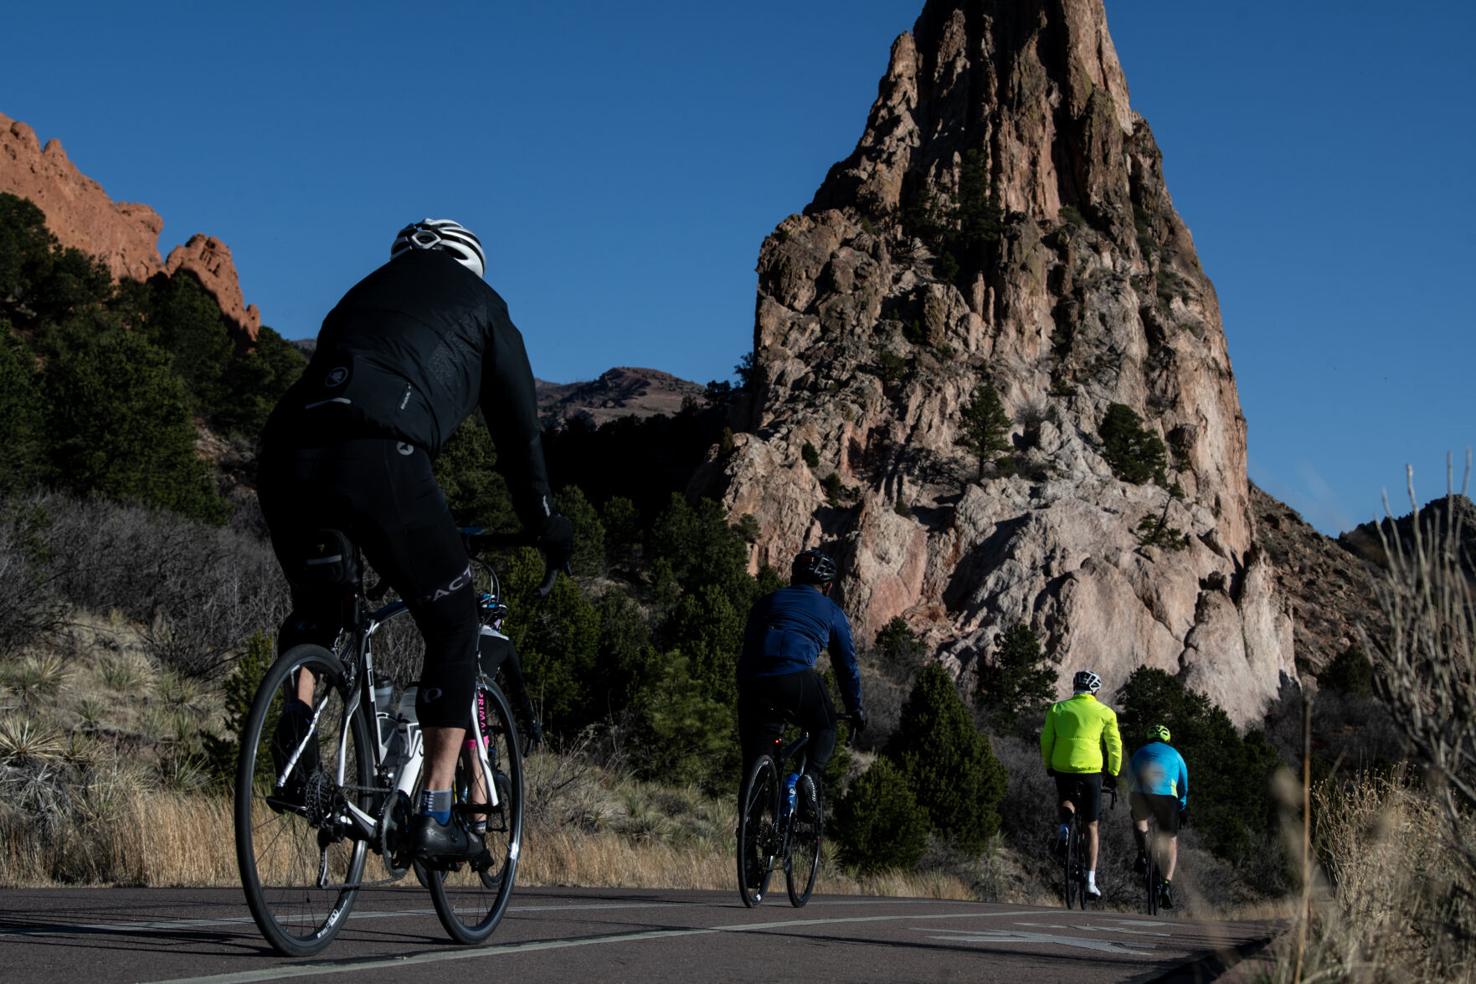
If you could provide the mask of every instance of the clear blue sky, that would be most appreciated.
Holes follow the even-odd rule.
[[[346,286],[382,260],[394,229],[419,215],[453,215],[479,232],[490,247],[490,279],[508,299],[542,378],[587,379],[616,364],[652,366],[700,381],[726,377],[751,343],[757,246],[779,220],[806,205],[830,164],[848,154],[860,132],[894,36],[912,25],[922,0],[752,0],[746,3],[375,3],[30,3],[6,10],[0,111],[62,140],[73,160],[117,199],[147,202],[164,216],[163,250],[202,230],[232,246],[246,296],[283,335],[307,337]],[[1441,0],[1197,3],[1176,0],[1108,0],[1109,20],[1134,100],[1163,145],[1169,187],[1218,289],[1250,436],[1251,477],[1330,533],[1374,515],[1383,487],[1399,494],[1406,461],[1426,494],[1443,489],[1444,452],[1476,444],[1473,319],[1466,305],[1476,269],[1475,110],[1476,5]]]

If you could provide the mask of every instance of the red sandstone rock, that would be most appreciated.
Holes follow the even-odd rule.
[[[0,190],[29,199],[45,213],[48,227],[62,245],[75,248],[99,258],[115,278],[145,280],[159,272],[172,275],[181,268],[192,272],[216,299],[225,314],[254,342],[261,324],[258,308],[245,304],[229,250],[216,239],[198,234],[172,252],[167,262],[161,261],[157,242],[164,222],[154,209],[141,204],[112,201],[99,183],[80,172],[67,156],[60,142],[52,139],[42,149],[33,129],[0,113]]]

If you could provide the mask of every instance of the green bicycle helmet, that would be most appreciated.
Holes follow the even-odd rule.
[[[1170,741],[1171,734],[1168,728],[1162,724],[1155,724],[1148,729],[1146,737],[1150,741],[1156,741],[1166,743]]]

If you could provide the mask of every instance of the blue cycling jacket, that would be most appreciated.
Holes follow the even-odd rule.
[[[853,711],[860,705],[861,695],[860,675],[849,623],[841,608],[816,588],[806,585],[795,585],[777,590],[756,602],[748,618],[737,673],[739,681],[768,676],[779,676],[815,668],[821,650],[828,649],[842,695],[848,709]]]
[[[1141,747],[1133,755],[1130,761],[1130,769],[1133,780],[1132,791],[1148,795],[1169,795],[1178,797],[1180,809],[1187,808],[1188,776],[1187,767],[1180,753],[1170,745],[1155,741]]]

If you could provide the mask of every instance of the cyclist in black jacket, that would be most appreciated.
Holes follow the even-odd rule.
[[[309,367],[276,406],[263,433],[258,493],[276,553],[292,589],[293,610],[278,633],[279,652],[306,641],[330,648],[342,626],[354,576],[344,561],[354,544],[406,602],[427,644],[416,708],[426,747],[426,791],[408,834],[420,857],[433,861],[475,857],[482,848],[478,838],[450,820],[452,783],[473,697],[478,628],[477,601],[465,546],[432,473],[431,458],[479,405],[491,431],[518,516],[527,532],[535,534],[550,566],[566,566],[572,552],[572,525],[552,508],[531,372],[524,345],[501,297],[484,281],[485,255],[477,238],[454,221],[426,219],[403,228],[392,244],[391,260],[350,289],[324,321]],[[299,699],[284,710],[283,729],[305,726],[312,680],[299,680]]]

